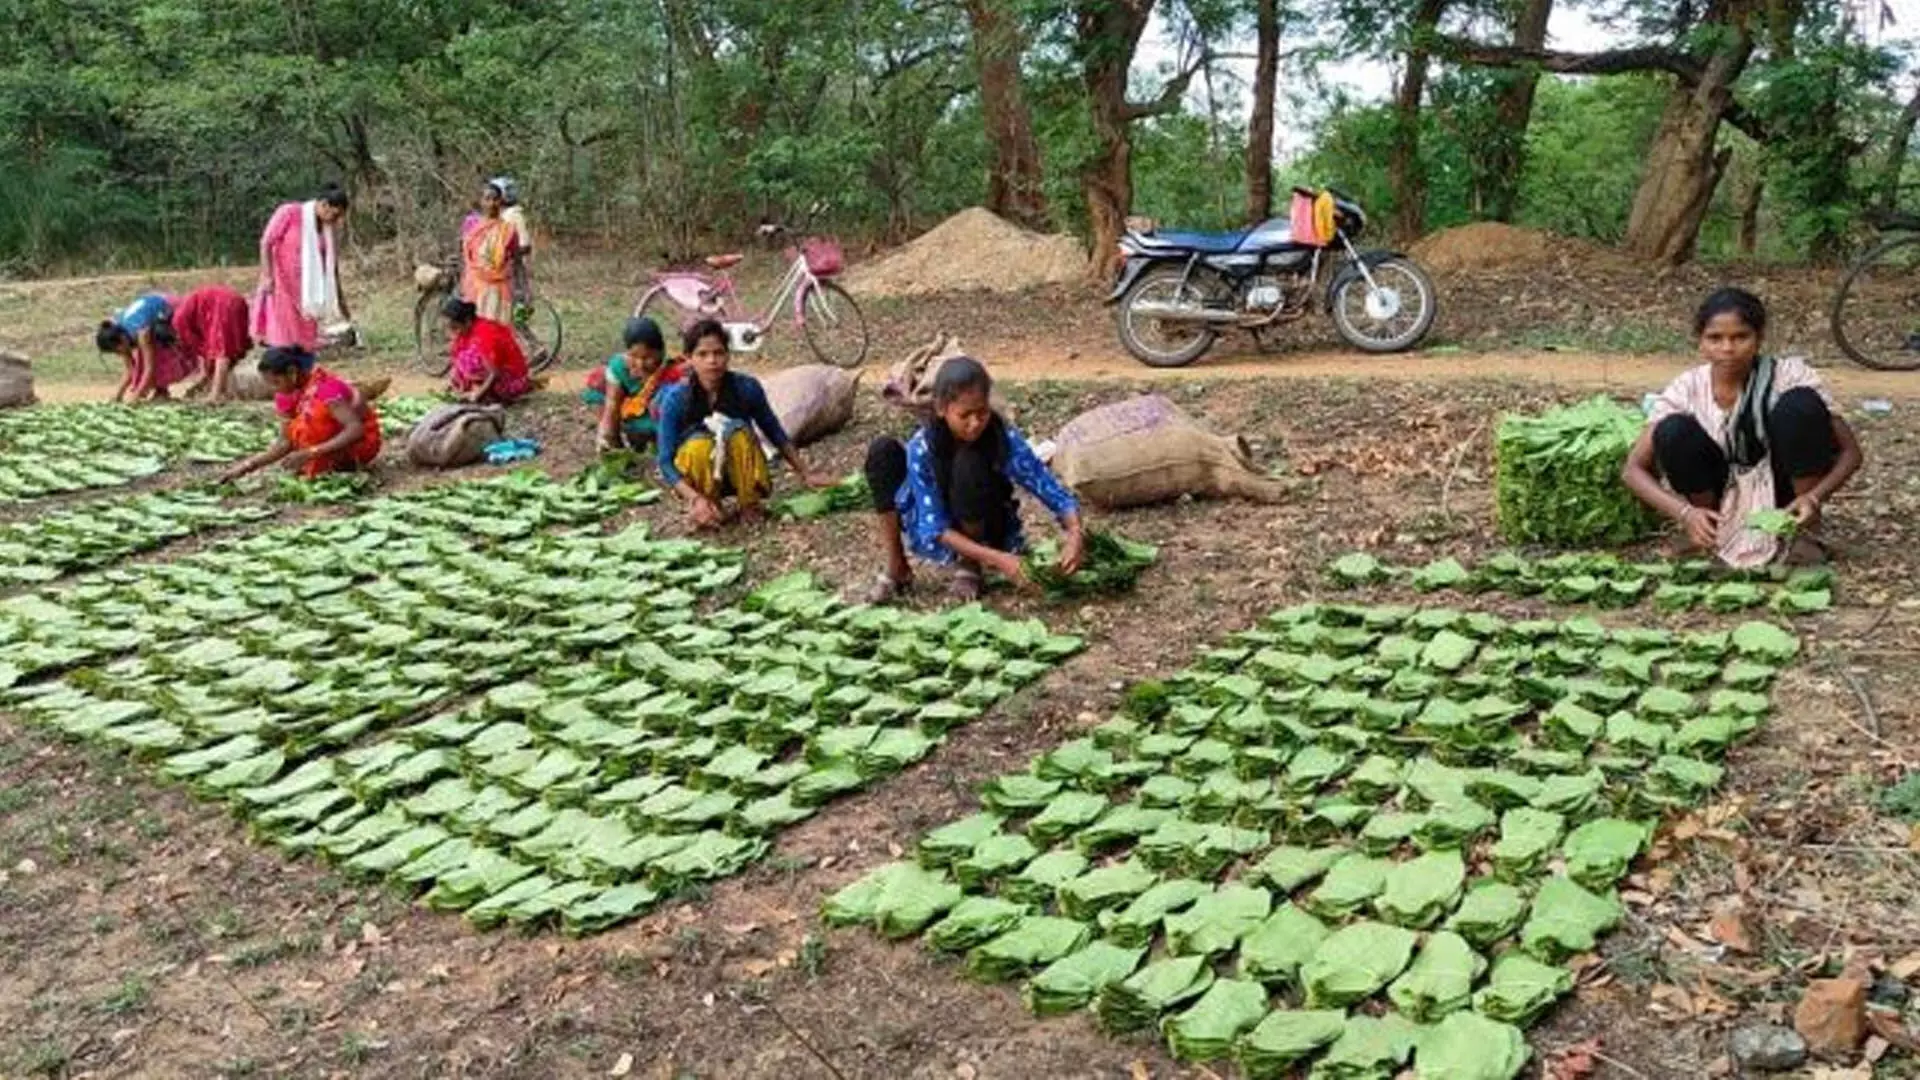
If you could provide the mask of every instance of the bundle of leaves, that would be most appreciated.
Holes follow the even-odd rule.
[[[350,502],[366,494],[374,487],[373,474],[366,472],[334,473],[311,478],[291,475],[280,476],[275,482],[270,497],[271,501],[279,503],[321,505]]]
[[[812,520],[839,513],[871,510],[873,506],[871,490],[864,473],[856,470],[828,488],[802,491],[775,502],[773,509],[776,516],[796,520]]]
[[[1059,569],[1060,541],[1051,538],[1035,545],[1023,561],[1024,573],[1050,601],[1125,591],[1133,588],[1141,574],[1158,560],[1158,548],[1131,541],[1116,534],[1098,530],[1087,530],[1084,536],[1084,549],[1080,568],[1073,575],[1063,575]]]
[[[1578,404],[1554,409],[1537,416],[1510,414],[1501,421],[1495,438],[1497,519],[1501,534],[1511,542],[1547,544],[1560,547],[1626,544],[1649,534],[1657,524],[1656,516],[1619,482],[1619,469],[1645,422],[1639,414],[1601,395]]]

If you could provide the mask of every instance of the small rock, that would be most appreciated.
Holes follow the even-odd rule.
[[[1806,1040],[1813,1053],[1826,1057],[1850,1059],[1859,1049],[1867,1034],[1865,1010],[1867,986],[1862,979],[1844,976],[1838,978],[1815,980],[1810,983],[1794,1014],[1794,1027]]]
[[[1875,979],[1869,991],[1870,1003],[1898,1008],[1904,1006],[1910,999],[1912,995],[1910,988],[1900,979],[1887,975],[1883,975]]]
[[[1808,1056],[1808,1044],[1795,1030],[1778,1025],[1749,1025],[1735,1030],[1731,1037],[1731,1051],[1735,1060],[1743,1070],[1774,1072],[1791,1070],[1803,1064]]]

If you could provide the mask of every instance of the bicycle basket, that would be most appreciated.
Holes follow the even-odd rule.
[[[841,247],[837,241],[827,238],[812,238],[803,242],[802,249],[809,272],[818,277],[829,277],[840,273],[843,268],[843,255]]]

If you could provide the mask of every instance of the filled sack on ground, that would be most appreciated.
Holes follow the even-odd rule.
[[[456,403],[437,407],[415,424],[408,436],[407,453],[410,461],[423,467],[450,468],[474,464],[481,460],[488,445],[501,439],[504,433],[504,411],[501,407]]]
[[[34,393],[31,360],[23,354],[0,349],[0,408],[20,407],[34,404],[36,400]]]
[[[923,419],[931,415],[933,386],[941,367],[947,360],[967,355],[961,350],[957,337],[940,332],[925,344],[915,349],[890,369],[889,376],[880,393],[886,403],[912,412]],[[1014,416],[996,387],[991,395],[990,405],[1010,422]]]
[[[1243,437],[1218,435],[1201,428],[1165,399],[1151,396],[1101,407],[1073,420],[1062,431],[1050,463],[1056,475],[1086,501],[1100,507],[1121,508],[1171,501],[1182,496],[1243,498],[1263,502],[1280,501],[1285,487],[1255,470],[1250,448]]]
[[[812,364],[783,369],[761,379],[770,406],[795,446],[805,446],[842,429],[852,419],[856,394],[861,372],[849,372],[830,365]]]

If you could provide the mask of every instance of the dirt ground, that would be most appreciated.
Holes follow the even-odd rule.
[[[993,602],[1088,637],[1093,647],[1005,706],[957,732],[927,761],[781,835],[768,860],[637,922],[586,940],[486,932],[250,842],[241,827],[121,759],[74,747],[0,717],[0,1077],[356,1077],[933,1078],[1224,1077],[1169,1061],[1160,1042],[1111,1040],[1082,1018],[1036,1021],[1009,988],[973,985],[952,964],[864,932],[823,932],[815,915],[822,897],[908,847],[919,832],[973,808],[973,787],[1111,712],[1126,682],[1179,668],[1201,647],[1281,606],[1324,594],[1325,561],[1357,546],[1403,562],[1494,551],[1489,423],[1498,413],[1611,388],[1637,396],[1686,362],[1680,355],[1633,360],[1512,349],[1381,359],[1336,358],[1321,340],[1277,357],[1243,355],[1152,384],[1215,426],[1244,433],[1291,492],[1282,504],[1188,503],[1103,516],[1119,532],[1161,545],[1162,561],[1130,596],[1050,610],[1008,593]],[[1582,974],[1580,992],[1530,1035],[1541,1059],[1587,1044],[1593,1071],[1553,1074],[1638,1080],[1731,1075],[1726,1036],[1733,1025],[1785,1018],[1807,981],[1861,958],[1889,965],[1920,951],[1920,833],[1875,810],[1875,794],[1920,761],[1920,600],[1914,589],[1920,521],[1920,400],[1899,377],[1833,372],[1867,449],[1869,467],[1829,511],[1842,574],[1838,608],[1798,624],[1809,649],[1778,687],[1776,716],[1731,758],[1730,783],[1714,807],[1665,831],[1628,884],[1631,918]],[[1117,357],[1097,304],[1042,293],[1002,303],[960,298],[877,310],[882,359],[944,325],[1001,371],[1021,426],[1044,434],[1081,409],[1136,393],[1148,372]],[[862,522],[844,518],[737,533],[756,579],[803,566],[849,589],[870,576]],[[551,392],[518,412],[517,427],[542,439],[547,467],[568,470],[592,455],[590,423],[571,395]],[[808,452],[832,471],[852,470],[871,435],[905,427],[865,392],[854,425]],[[1914,1058],[1894,1048],[1869,1072],[1831,1072],[1832,1078],[1920,1076]],[[669,506],[635,512],[669,533],[681,528]],[[1866,415],[1853,406],[1867,395],[1895,400],[1890,415]],[[392,463],[389,490],[434,480]],[[1675,622],[1641,610],[1608,621]],[[1540,610],[1481,598],[1470,606]]]

